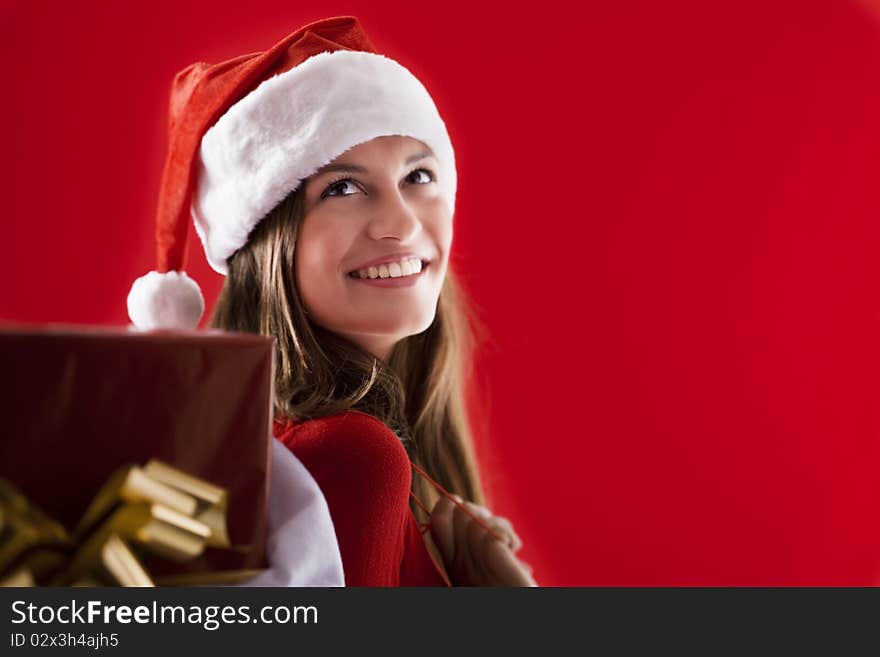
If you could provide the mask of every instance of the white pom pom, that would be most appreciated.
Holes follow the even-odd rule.
[[[164,273],[152,271],[135,281],[127,298],[127,306],[130,319],[137,328],[145,330],[157,329],[196,328],[204,311],[204,300],[197,283],[183,272],[171,271]]]

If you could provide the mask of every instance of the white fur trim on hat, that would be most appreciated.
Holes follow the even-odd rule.
[[[160,329],[177,329],[196,328],[204,311],[204,300],[197,283],[184,272],[171,271],[164,273],[152,271],[134,281],[127,299],[127,306],[130,319],[137,328],[145,330]]]
[[[441,166],[436,180],[451,212],[455,212],[456,173],[453,149],[444,123],[430,95],[420,81],[402,65],[383,55],[359,51],[338,50],[314,55],[292,69],[267,80],[233,106],[205,134],[201,143],[196,191],[193,196],[192,215],[211,267],[223,275],[227,273],[226,259],[246,243],[250,231],[302,181],[352,147],[380,136],[399,135],[418,139],[432,149]]]

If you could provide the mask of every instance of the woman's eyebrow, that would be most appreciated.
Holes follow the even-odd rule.
[[[325,173],[334,171],[362,173],[369,173],[365,167],[356,164],[342,163],[336,164],[329,164],[317,170],[314,175],[320,175]],[[429,151],[424,151],[408,157],[404,164],[408,165],[434,155]]]

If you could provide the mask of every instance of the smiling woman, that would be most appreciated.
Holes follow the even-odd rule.
[[[356,18],[342,17],[309,24],[262,54],[211,67],[196,64],[177,76],[172,125],[201,126],[175,142],[182,152],[169,154],[159,220],[160,270],[135,283],[129,306],[134,323],[147,327],[197,321],[202,312],[197,286],[180,271],[189,207],[210,264],[227,277],[210,322],[214,327],[273,336],[277,344],[274,435],[308,468],[327,500],[348,585],[534,584],[527,567],[512,555],[521,543],[508,522],[485,510],[462,393],[471,339],[449,262],[452,243],[456,184],[454,153],[445,125],[427,91],[407,69],[375,52]],[[179,165],[190,157],[191,170]]]
[[[382,136],[352,148],[336,161],[340,163],[368,162],[370,167],[360,166],[359,178],[330,179],[328,173],[314,175],[305,185],[305,215],[298,238],[299,256],[296,260],[296,275],[300,293],[315,322],[345,337],[383,361],[387,359],[394,345],[403,338],[424,332],[433,322],[440,291],[446,273],[452,238],[452,212],[437,187],[434,175],[417,153],[420,168],[411,169],[409,153],[425,148],[418,140],[397,136]]]

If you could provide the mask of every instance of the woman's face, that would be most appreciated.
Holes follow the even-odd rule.
[[[305,215],[296,243],[296,275],[300,295],[312,321],[349,339],[384,361],[397,340],[425,331],[433,321],[447,267],[452,238],[452,212],[440,194],[436,180],[439,164],[424,143],[409,137],[383,136],[353,147],[305,181]]]

